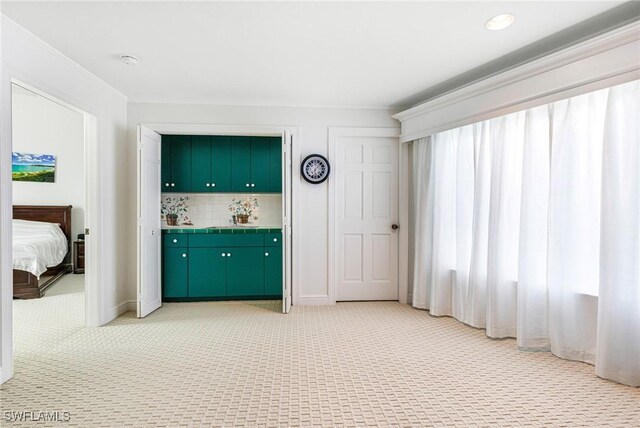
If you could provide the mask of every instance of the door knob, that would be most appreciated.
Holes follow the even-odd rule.
[[[206,183],[206,187],[210,187],[210,183]]]
[[[177,243],[179,241],[177,239],[173,239],[173,243]]]
[[[400,227],[396,224],[394,224],[390,227],[394,230],[396,230]]]
[[[255,187],[255,184],[253,183],[252,182],[251,187]]]
[[[269,253],[267,252],[265,252],[265,256],[269,256]]]
[[[232,254],[231,253],[227,253],[227,257],[231,257]]]
[[[211,183],[211,187],[215,187],[217,185],[215,183]]]
[[[222,258],[223,257],[226,257],[226,254],[225,253],[221,253]]]
[[[246,187],[250,187],[250,184],[248,183],[246,183]]]
[[[186,253],[183,253],[182,256],[184,258],[188,257],[187,256]]]

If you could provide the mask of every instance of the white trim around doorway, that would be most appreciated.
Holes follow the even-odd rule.
[[[289,131],[293,138],[291,158],[293,166],[300,160],[300,142],[302,138],[300,128],[296,126],[266,125],[233,125],[211,124],[153,123],[139,123],[143,126],[159,134],[180,135],[232,135],[245,136],[282,136],[285,130]],[[301,245],[297,231],[301,230],[299,217],[300,208],[299,203],[300,199],[299,195],[301,182],[299,176],[294,173],[291,178],[292,200],[292,271],[292,304],[297,305],[300,301],[300,285],[297,281],[300,276],[301,268],[300,257],[294,256],[301,253]],[[129,307],[134,302],[129,301]]]

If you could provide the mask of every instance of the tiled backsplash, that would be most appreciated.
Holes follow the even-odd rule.
[[[264,227],[280,228],[282,224],[282,194],[234,194],[230,193],[220,194],[194,193],[183,194],[171,193],[162,193],[163,204],[169,198],[186,198],[187,212],[179,217],[178,225],[183,227],[186,225],[204,228],[215,226],[220,227],[232,225],[232,215],[229,211],[229,206],[234,198],[254,197],[258,200],[259,208],[253,212],[249,220],[249,225]],[[166,222],[163,217],[162,227],[167,227]]]

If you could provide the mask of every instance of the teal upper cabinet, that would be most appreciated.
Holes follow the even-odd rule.
[[[236,192],[254,193],[275,192],[279,192],[281,187],[272,185],[272,181],[280,183],[281,168],[279,166],[279,154],[277,170],[272,164],[273,154],[273,146],[271,137],[231,137],[231,191]],[[273,175],[277,173],[277,178]]]
[[[162,190],[166,192],[187,192],[191,191],[191,137],[187,136],[175,136],[177,135],[168,136],[164,135],[162,138],[161,168]]]
[[[251,192],[251,137],[231,137],[231,168],[232,172],[231,185],[231,190],[234,192]]]
[[[271,192],[270,177],[270,156],[271,150],[269,138],[259,137],[251,137],[251,192]]]
[[[282,172],[282,146],[280,137],[197,136],[164,135],[162,139],[162,192],[219,192],[252,193],[281,192]]]
[[[211,173],[212,169],[211,160],[211,137],[205,136],[191,136],[191,192],[207,192],[211,190]]]
[[[282,139],[279,137],[270,137],[270,185],[269,191],[279,193],[282,191]]]
[[[232,168],[231,161],[231,137],[223,136],[213,136],[211,139],[211,166],[212,170],[211,175],[211,191],[220,192],[231,192],[231,186]]]
[[[191,136],[191,192],[229,192],[231,189],[231,160],[230,137],[212,136]]]

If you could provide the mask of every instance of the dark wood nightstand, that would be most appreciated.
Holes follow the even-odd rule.
[[[85,241],[81,240],[76,240],[78,241],[74,241],[74,264],[73,269],[74,274],[84,273],[85,263]]]

